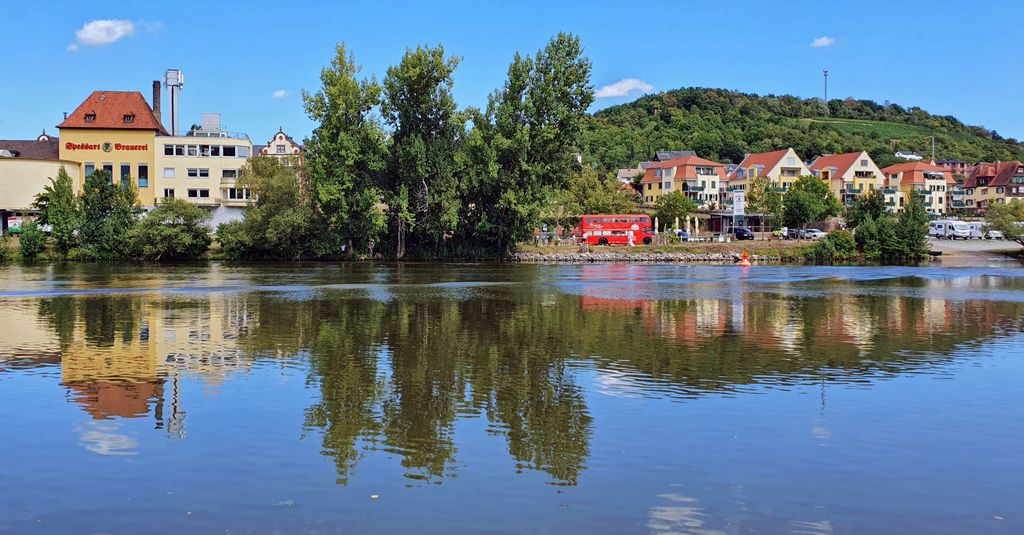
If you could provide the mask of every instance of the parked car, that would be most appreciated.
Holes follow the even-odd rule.
[[[784,238],[790,240],[795,240],[800,238],[800,229],[794,228],[790,228],[792,229],[788,229],[784,237]]]
[[[818,229],[807,229],[801,231],[801,237],[805,239],[818,239],[826,236],[828,234]]]
[[[986,230],[984,236],[985,239],[1004,239],[1004,236],[1002,232],[997,230]]]
[[[754,234],[750,229],[742,227],[732,227],[727,230],[727,234],[733,235],[734,239],[739,240],[754,240]]]

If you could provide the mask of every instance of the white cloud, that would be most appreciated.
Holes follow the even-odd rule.
[[[639,79],[633,78],[625,78],[614,83],[598,88],[595,93],[595,97],[598,98],[624,97],[631,93],[636,92],[646,93],[652,90],[653,86]]]
[[[816,48],[831,46],[835,43],[835,38],[826,36],[822,36],[812,41],[811,47]]]
[[[80,29],[75,32],[76,39],[79,44],[87,46],[95,46],[111,44],[126,37],[133,35],[135,31],[135,25],[131,20],[113,19],[99,19],[88,22]]]
[[[280,99],[287,97],[290,93],[286,90],[284,89],[280,89],[273,92],[272,95],[273,98]]]
[[[77,45],[73,43],[68,45],[67,44],[66,50],[69,52],[77,52],[79,49],[78,45]]]

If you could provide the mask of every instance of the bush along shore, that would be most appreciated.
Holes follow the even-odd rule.
[[[513,257],[516,262],[525,263],[698,263],[702,262],[711,263],[733,263],[739,261],[742,253],[738,252],[726,253],[715,252],[703,253],[681,252],[642,252],[618,251],[563,252],[516,252]],[[778,263],[787,260],[783,255],[769,253],[748,255],[751,262],[761,262]]]

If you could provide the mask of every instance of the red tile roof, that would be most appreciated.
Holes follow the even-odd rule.
[[[769,171],[777,165],[788,152],[789,148],[775,151],[763,153],[748,154],[740,164],[736,170],[734,170],[730,178],[735,178],[735,176],[740,169],[747,170],[754,166],[763,166],[763,169],[759,170],[758,175],[760,176]]]
[[[716,167],[718,173],[723,173],[723,165],[719,163],[698,157],[694,155],[689,156],[674,158],[664,161],[653,162],[647,168],[641,182],[658,182],[663,179],[655,176],[654,169],[677,168],[673,179],[696,178],[695,167]]]
[[[141,93],[136,91],[94,91],[85,101],[60,124],[58,128],[122,129],[137,130],[153,130],[163,135],[167,133]],[[131,122],[126,122],[125,116],[133,116]],[[87,120],[87,116],[91,116],[91,120]]]
[[[881,169],[886,178],[887,184],[890,175],[903,174],[903,179],[900,183],[908,183],[907,178],[911,184],[924,184],[925,180],[924,175],[925,172],[934,172],[941,173],[944,178],[948,179],[948,170],[940,166],[922,161],[916,161],[897,164]]]
[[[1018,176],[1017,171],[1023,164],[1019,161],[1006,161],[1008,162],[980,163],[975,166],[963,184],[963,188],[972,188],[977,187],[978,178],[990,178],[989,182],[986,186],[1003,186],[1009,184],[1010,178],[1014,176]]]
[[[813,171],[820,171],[826,168],[834,168],[837,170],[831,174],[834,178],[838,178],[844,175],[860,158],[863,152],[853,152],[843,154],[825,155],[817,157],[809,168]]]

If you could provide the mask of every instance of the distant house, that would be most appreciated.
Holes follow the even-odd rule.
[[[862,194],[882,188],[886,177],[865,151],[840,154],[823,155],[816,158],[809,166],[812,173],[830,185],[830,190],[845,204],[850,204],[856,196]]]
[[[692,156],[696,156],[696,151],[684,150],[673,151],[667,150],[658,150],[655,157],[656,161],[666,161],[677,158],[683,158]]]
[[[637,168],[625,169],[617,169],[616,179],[623,183],[630,184],[634,178],[638,176],[643,176],[644,172],[644,168],[638,166]]]
[[[749,189],[750,180],[761,177],[767,177],[772,186],[787,190],[800,177],[813,174],[792,148],[772,152],[751,154],[746,155],[743,160],[727,177],[728,188],[733,191],[737,190],[741,191]]]
[[[909,151],[899,151],[895,153],[895,157],[906,160],[919,161],[923,160],[923,157],[915,152]]]
[[[970,165],[966,162],[961,160],[945,159],[934,162],[938,165],[948,170],[951,174],[956,176],[967,177],[973,169],[974,166]]]
[[[278,158],[284,165],[301,164],[305,153],[305,148],[282,130],[281,128],[266,145],[258,145],[254,147],[254,151],[257,155]]]
[[[965,209],[983,210],[991,203],[1001,203],[1024,200],[1024,164],[1019,161],[1005,161],[1007,162],[980,163],[973,168],[963,185]]]
[[[647,203],[655,203],[662,195],[675,191],[681,191],[701,208],[707,208],[710,203],[718,204],[725,173],[722,164],[701,158],[695,155],[691,155],[652,163],[646,170],[641,182],[643,200]]]
[[[950,173],[942,167],[927,162],[907,162],[886,167],[881,170],[885,175],[886,183],[883,191],[891,211],[902,212],[905,208],[911,194],[915,192],[923,196],[924,205],[928,213],[937,215],[947,213],[946,200]]]

